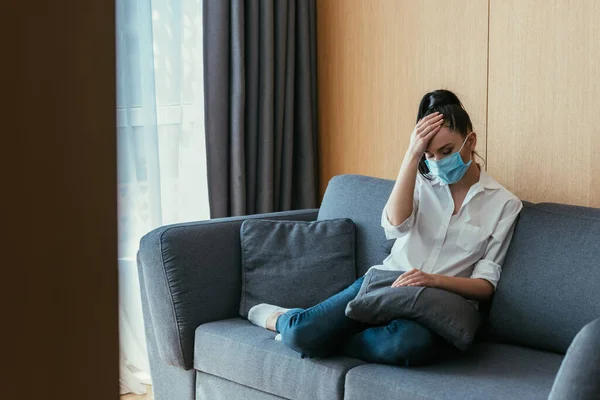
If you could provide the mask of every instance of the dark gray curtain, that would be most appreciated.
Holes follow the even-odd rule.
[[[208,179],[211,218],[316,207],[318,195],[316,65],[316,23],[315,0],[204,0],[203,7],[205,115]]]

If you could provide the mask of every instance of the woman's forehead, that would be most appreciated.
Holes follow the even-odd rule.
[[[462,140],[461,135],[451,130],[444,126],[434,136],[430,141],[427,147],[426,151],[430,152],[432,151],[436,151],[440,148],[449,143],[453,143],[455,144]]]

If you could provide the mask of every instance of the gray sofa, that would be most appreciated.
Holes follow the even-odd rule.
[[[146,333],[155,398],[159,400],[231,399],[411,399],[600,399],[600,210],[549,203],[524,203],[504,265],[502,275],[493,299],[479,306],[486,320],[469,352],[446,354],[436,364],[410,368],[371,364],[345,357],[306,359],[274,339],[275,333],[252,325],[238,315],[241,290],[240,251],[240,226],[246,217],[304,221],[349,217],[355,222],[357,239],[357,277],[365,273],[370,266],[380,263],[389,253],[392,242],[387,242],[380,224],[381,212],[393,186],[393,181],[357,175],[341,175],[330,181],[320,209],[296,211],[220,219],[161,227],[147,234],[141,241],[138,262]]]

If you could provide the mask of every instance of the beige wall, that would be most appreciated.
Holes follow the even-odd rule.
[[[600,207],[600,165],[597,161],[600,155],[600,63],[600,30],[597,23],[600,18],[600,2],[593,0],[564,1],[560,0],[491,0],[489,72],[488,171],[522,198],[536,202],[549,201],[596,207]]]
[[[0,25],[2,116],[2,224],[1,333],[3,345],[1,399],[118,399],[117,245],[116,208],[116,132],[115,109],[114,0],[65,0],[57,2],[32,0],[25,2],[4,2],[0,9],[4,21]]]
[[[600,4],[592,0],[574,2],[554,1],[457,0],[449,1],[421,0],[317,0],[318,36],[320,159],[321,194],[332,175],[355,173],[394,179],[409,141],[409,136],[415,122],[418,103],[423,94],[436,88],[447,88],[458,94],[470,114],[479,137],[477,151],[487,159],[488,170],[500,182],[524,200],[551,201],[600,207],[600,167],[592,162],[600,150],[599,137],[594,128],[595,99],[600,96],[600,70],[595,60],[600,58],[600,35],[594,22],[600,17]]]

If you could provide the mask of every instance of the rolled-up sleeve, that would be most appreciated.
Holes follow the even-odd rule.
[[[488,280],[494,287],[495,292],[497,285],[500,278],[503,263],[514,232],[516,220],[523,206],[521,201],[517,199],[510,199],[505,206],[501,217],[487,245],[484,256],[475,265],[471,278],[480,278]]]
[[[418,202],[415,200],[413,200],[413,210],[410,216],[404,221],[399,225],[395,226],[389,221],[385,207],[383,211],[381,224],[384,229],[385,235],[388,240],[395,239],[405,236],[409,232],[410,232],[414,224],[416,212],[418,207]]]
[[[396,226],[391,223],[388,216],[387,212],[386,207],[384,207],[381,220],[381,225],[384,229],[385,235],[388,240],[400,238],[404,236],[410,232],[415,222],[416,216],[418,210],[419,202],[419,180],[417,180],[413,197],[413,208],[412,212],[409,217],[400,224]]]

